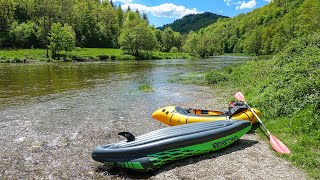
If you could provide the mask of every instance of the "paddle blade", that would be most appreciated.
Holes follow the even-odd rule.
[[[271,133],[270,135],[270,142],[274,150],[282,154],[290,154],[290,150],[288,149],[286,145],[285,145],[279,140],[274,136]]]
[[[245,101],[244,95],[239,91],[240,92],[238,92],[235,94],[235,98],[240,101]]]

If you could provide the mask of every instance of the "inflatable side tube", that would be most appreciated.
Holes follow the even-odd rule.
[[[250,130],[252,124],[248,121],[241,121],[226,120],[222,121],[187,124],[179,126],[175,126],[157,130],[140,136],[136,137],[134,141],[126,142],[128,141],[119,141],[121,142],[106,145],[95,148],[92,153],[92,158],[97,161],[135,170],[142,172],[146,172],[157,168],[168,162],[199,154],[201,154],[220,149],[229,145],[236,141],[243,135]]]

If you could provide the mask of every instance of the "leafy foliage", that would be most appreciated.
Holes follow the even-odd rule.
[[[288,145],[292,150],[293,154],[287,158],[297,165],[307,170],[312,177],[319,178],[319,169],[320,163],[319,158],[320,110],[320,32],[303,36],[299,38],[291,40],[284,49],[271,60],[265,61],[253,61],[239,67],[226,69],[221,72],[214,71],[206,75],[206,79],[208,83],[217,83],[217,81],[225,80],[219,84],[224,83],[232,84],[245,91],[248,96],[247,101],[254,106],[262,110],[266,124],[273,133],[285,140],[284,143]]]
[[[290,1],[286,0],[276,0],[269,3],[269,4],[246,14],[241,14],[233,18],[224,19],[220,19],[208,27],[198,32],[199,35],[208,38],[212,41],[206,49],[208,55],[224,53],[244,53],[258,55],[275,54],[281,51],[290,40],[306,35],[319,29],[320,27],[320,19],[314,17],[320,17],[320,4],[318,0],[294,0]],[[193,50],[189,49],[187,52],[194,54]],[[197,42],[201,44],[202,40]]]
[[[147,25],[147,21],[143,19],[140,18],[137,13],[131,12],[129,12],[126,19],[124,23],[124,27],[119,38],[119,42],[123,50],[127,51],[130,54],[136,56],[141,56],[143,52],[144,53],[148,53],[150,51],[154,49],[158,46],[157,43],[156,37],[151,28]]]
[[[41,45],[41,37],[42,33],[39,26],[35,23],[31,21],[29,21],[25,23],[18,24],[18,22],[14,22],[9,30],[9,33],[10,41],[14,42],[14,46],[19,48],[23,48],[40,47]]]
[[[148,18],[145,13],[140,14],[140,11],[132,12],[129,8],[125,13],[120,7],[115,7],[112,1],[82,0],[44,0],[40,1],[28,0],[0,0],[0,48],[10,47],[11,48],[48,48],[50,38],[50,47],[54,56],[62,49],[66,50],[67,46],[61,45],[67,43],[58,41],[65,41],[55,34],[51,32],[53,25],[62,24],[73,29],[75,36],[75,45],[78,47],[101,48],[121,48],[126,52],[135,56],[143,56],[152,57],[151,50],[159,50],[167,52],[179,52],[183,43],[181,34],[169,29],[164,33],[149,25]]]
[[[49,50],[50,49],[53,56],[55,57],[59,52],[64,51],[72,51],[75,47],[75,35],[73,30],[72,27],[66,24],[63,26],[59,23],[54,23],[51,28],[49,40],[50,42]]]
[[[181,34],[172,30],[169,26],[168,28],[167,28],[163,31],[162,38],[162,51],[167,52],[171,51],[172,48],[180,49],[181,47],[182,42],[181,41]]]

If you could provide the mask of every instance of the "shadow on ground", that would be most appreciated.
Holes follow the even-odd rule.
[[[252,146],[258,143],[258,141],[243,139],[241,139],[226,148],[211,153],[185,158],[180,160],[169,163],[161,167],[157,170],[153,172],[144,174],[136,173],[137,172],[127,170],[122,168],[114,167],[109,167],[102,165],[96,167],[96,172],[100,175],[98,176],[116,177],[126,178],[139,179],[148,179],[152,176],[154,176],[163,172],[168,171],[177,167],[182,167],[190,164],[194,164],[203,160],[216,158],[217,157],[229,154]]]

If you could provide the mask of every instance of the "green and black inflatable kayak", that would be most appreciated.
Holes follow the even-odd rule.
[[[108,165],[113,165],[138,171],[143,172],[147,172],[152,171],[169,162],[191,156],[218,150],[227,146],[236,141],[251,129],[251,125],[250,121],[222,120],[223,121],[206,122],[187,124],[160,129],[137,137],[134,137],[131,133],[125,132],[118,133],[128,138],[126,140],[111,144],[96,147],[92,152],[92,158],[96,161],[104,163]]]

